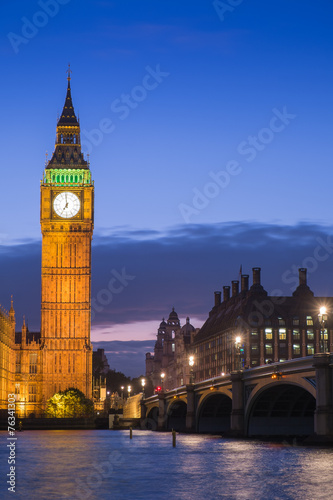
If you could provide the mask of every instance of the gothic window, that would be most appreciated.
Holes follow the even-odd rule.
[[[29,385],[28,388],[28,398],[29,402],[36,402],[37,398],[37,387],[34,383],[34,385]]]
[[[18,352],[16,354],[16,373],[21,373],[21,354],[22,353]]]
[[[29,373],[32,374],[36,374],[37,372],[37,353],[30,353],[29,358]]]
[[[15,396],[16,401],[19,401],[20,399],[20,383],[15,383],[15,392],[16,398]]]

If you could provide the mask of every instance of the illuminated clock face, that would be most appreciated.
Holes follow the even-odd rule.
[[[54,209],[57,215],[64,218],[71,218],[75,216],[79,212],[80,206],[80,201],[77,195],[71,192],[62,192],[56,196],[53,203]]]

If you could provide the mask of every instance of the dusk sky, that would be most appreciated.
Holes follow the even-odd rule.
[[[80,121],[83,152],[89,153],[95,188],[95,226],[92,259],[92,291],[93,305],[92,340],[95,346],[119,352],[118,362],[112,353],[110,364],[119,369],[124,359],[138,359],[143,372],[144,351],[152,347],[159,321],[175,307],[183,325],[188,314],[193,325],[200,328],[213,304],[213,292],[237,278],[241,263],[252,284],[251,267],[262,267],[262,283],[268,292],[293,293],[298,266],[308,267],[308,283],[316,295],[333,295],[332,167],[333,67],[333,3],[328,0],[284,0],[166,1],[20,0],[6,3],[1,16],[1,149],[0,304],[8,309],[13,293],[18,330],[25,314],[31,330],[40,329],[40,256],[39,191],[47,150],[49,158],[54,148],[57,114],[62,111],[66,93],[66,68],[71,63],[73,104]],[[112,276],[121,275],[126,284],[108,303],[102,293]],[[131,358],[124,357],[132,349]]]

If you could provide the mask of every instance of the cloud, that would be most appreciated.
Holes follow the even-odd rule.
[[[173,306],[181,317],[191,316],[204,321],[213,305],[213,293],[237,278],[242,263],[243,273],[252,275],[251,267],[262,267],[262,284],[268,292],[278,288],[283,294],[290,295],[295,288],[298,275],[298,267],[308,267],[308,284],[317,296],[333,295],[333,283],[331,279],[333,268],[333,249],[330,245],[333,227],[304,222],[293,226],[257,223],[231,222],[230,223],[178,226],[166,231],[134,230],[125,227],[102,231],[94,237],[92,256],[92,299],[96,306],[92,325],[94,330],[117,325],[132,325],[140,322],[159,321],[168,314]],[[39,329],[40,313],[40,243],[29,243],[0,247],[1,280],[0,303],[8,308],[10,304],[10,293],[14,295],[17,323],[20,328],[23,313],[28,317],[30,329]],[[148,330],[146,336],[151,338],[152,331]],[[122,280],[115,280],[115,276],[123,276]],[[126,283],[126,276],[132,277]],[[133,339],[136,333],[134,328]]]

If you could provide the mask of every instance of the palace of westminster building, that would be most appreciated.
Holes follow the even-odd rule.
[[[42,237],[41,292],[41,332],[29,332],[24,320],[21,332],[17,332],[13,299],[8,312],[0,306],[0,409],[7,408],[8,393],[15,393],[18,415],[43,414],[48,399],[60,390],[75,387],[84,393],[88,398],[92,398],[92,345],[90,339],[91,317],[91,245],[94,221],[94,187],[89,166],[81,151],[80,126],[74,111],[71,94],[69,70],[67,93],[63,110],[57,124],[55,148],[52,157],[47,163],[41,183],[40,214]],[[215,292],[214,305],[201,329],[195,329],[188,319],[182,328],[177,314],[173,309],[167,321],[163,320],[159,327],[154,352],[146,354],[146,375],[155,387],[160,385],[162,372],[164,389],[168,390],[191,382],[217,377],[237,369],[249,369],[261,365],[333,350],[333,297],[316,297],[307,285],[306,269],[299,269],[299,285],[290,297],[270,297],[261,285],[260,268],[253,268],[253,284],[249,287],[249,275],[241,275],[240,290],[238,280],[232,282],[232,286],[223,286],[223,294]],[[189,356],[194,356],[194,366],[189,368]],[[327,307],[325,314],[318,315],[321,306]]]

